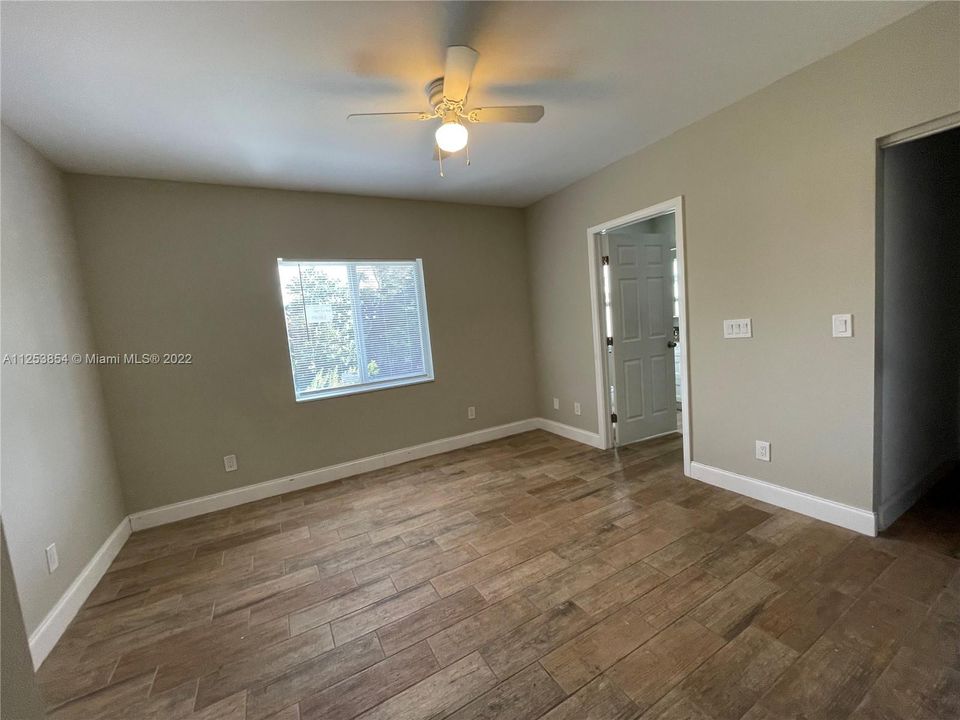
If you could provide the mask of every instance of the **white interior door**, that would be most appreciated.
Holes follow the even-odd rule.
[[[611,334],[613,341],[614,396],[617,421],[617,445],[623,445],[677,430],[676,414],[673,333],[672,242],[668,234],[643,233],[636,226],[610,231],[607,235],[610,272]]]

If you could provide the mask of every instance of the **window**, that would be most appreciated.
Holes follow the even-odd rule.
[[[296,399],[302,401],[429,381],[433,379],[433,372],[421,261],[290,261],[279,259],[278,264],[282,298]]]

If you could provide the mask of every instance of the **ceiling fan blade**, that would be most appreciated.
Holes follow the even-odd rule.
[[[466,98],[472,74],[478,58],[478,53],[470,47],[464,46],[449,46],[447,50],[443,87],[443,96],[450,100],[457,101],[462,101]]]
[[[381,119],[416,120],[423,120],[431,118],[429,114],[421,112],[391,112],[387,113],[365,113],[351,114],[346,117],[350,121],[363,121]]]
[[[536,123],[544,116],[544,106],[535,106],[510,106],[479,108],[472,110],[468,113],[468,118],[471,122],[482,123],[501,123],[506,122],[529,123]]]

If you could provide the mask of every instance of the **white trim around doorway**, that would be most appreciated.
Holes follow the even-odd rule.
[[[591,227],[587,231],[588,261],[590,284],[599,434],[601,446],[605,449],[611,448],[613,443],[606,350],[606,334],[604,330],[604,305],[601,263],[602,250],[600,237],[602,233],[627,225],[660,216],[674,214],[675,222],[679,305],[680,357],[683,456],[684,474],[691,477],[691,408],[689,386],[689,335],[687,321],[687,298],[685,276],[685,240],[683,206],[683,196],[678,197]]]

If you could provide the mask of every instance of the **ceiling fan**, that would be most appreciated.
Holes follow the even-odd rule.
[[[544,107],[539,105],[523,106],[505,106],[465,109],[472,74],[479,55],[474,49],[466,46],[448,46],[444,75],[427,84],[426,91],[432,112],[398,112],[350,114],[347,118],[351,121],[358,121],[384,118],[402,120],[425,121],[437,119],[441,121],[435,133],[436,145],[433,159],[440,161],[440,175],[443,176],[443,157],[465,149],[469,166],[468,131],[464,123],[500,123],[507,122],[536,123],[544,116]]]

